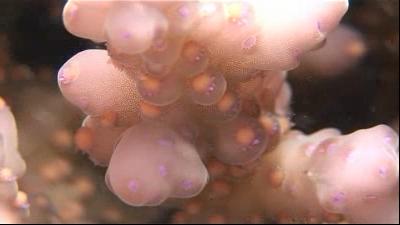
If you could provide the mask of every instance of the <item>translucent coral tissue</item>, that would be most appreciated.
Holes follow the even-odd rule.
[[[22,197],[22,195],[26,196],[23,192],[18,192],[18,188],[17,179],[21,177],[24,174],[26,167],[24,160],[21,157],[18,151],[18,143],[17,130],[14,117],[9,108],[4,100],[0,96],[0,208],[7,208],[15,205],[12,204],[18,203],[17,207],[28,207],[28,204],[25,199],[22,203],[17,201]]]
[[[64,6],[63,19],[66,29],[74,35],[100,43],[105,43],[107,49],[92,49],[78,53],[64,64],[58,73],[58,82],[62,93],[66,99],[81,109],[88,116],[75,136],[77,146],[97,165],[109,167],[106,174],[106,182],[110,190],[126,203],[135,206],[150,206],[159,205],[169,198],[187,198],[196,196],[205,188],[209,178],[205,163],[213,158],[231,166],[244,166],[258,161],[265,152],[272,151],[280,136],[290,128],[290,106],[291,90],[286,80],[286,71],[298,66],[300,56],[319,45],[336,26],[348,8],[346,0],[328,1],[323,0],[277,1],[104,1],[71,0]]]
[[[68,0],[63,12],[63,19],[66,29],[76,36],[105,44],[106,49],[91,49],[76,54],[61,67],[58,76],[60,90],[67,100],[81,109],[87,116],[75,137],[76,144],[97,165],[108,167],[104,178],[108,188],[125,203],[132,206],[157,206],[172,198],[189,199],[172,218],[172,222],[194,222],[225,223],[274,221],[282,223],[289,222],[353,222],[398,222],[398,135],[388,127],[381,125],[344,135],[332,127],[309,135],[293,130],[290,119],[292,90],[287,80],[287,72],[297,67],[304,54],[322,46],[331,33],[333,40],[328,50],[354,43],[345,63],[337,61],[338,70],[345,70],[357,62],[364,52],[364,41],[354,32],[344,27],[335,30],[348,7],[348,0],[210,1],[101,1]],[[333,58],[326,57],[321,64],[328,65]]]

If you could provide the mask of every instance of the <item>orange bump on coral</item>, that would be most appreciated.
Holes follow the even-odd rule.
[[[116,125],[117,124],[118,114],[116,112],[110,111],[108,111],[104,113],[100,116],[100,122],[102,126],[107,127],[111,127]]]
[[[88,151],[92,148],[93,144],[93,132],[90,128],[84,127],[80,127],[82,128],[79,128],[75,135],[75,143],[78,148],[82,150]]]
[[[254,139],[255,138],[255,134],[253,130],[249,127],[245,127],[238,130],[237,131],[236,136],[236,140],[239,144],[243,145],[247,145],[251,144],[251,143]]]
[[[269,184],[274,188],[279,188],[282,184],[285,176],[283,171],[279,169],[275,169],[275,170],[269,172],[268,177]]]

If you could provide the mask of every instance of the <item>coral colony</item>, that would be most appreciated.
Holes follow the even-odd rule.
[[[339,70],[356,61],[365,50],[362,40],[355,31],[341,26],[332,33],[334,43],[330,43],[328,34],[335,29],[348,7],[348,0],[206,1],[103,1],[69,0],[62,12],[65,28],[73,34],[105,45],[107,49],[91,49],[76,54],[61,67],[58,76],[59,86],[66,99],[81,109],[87,116],[75,137],[76,144],[97,165],[108,167],[104,180],[110,190],[124,202],[132,206],[156,206],[175,198],[188,199],[174,215],[171,222],[200,222],[219,223],[246,222],[259,223],[264,221],[317,223],[322,222],[382,222],[399,223],[399,174],[398,135],[389,127],[382,125],[344,135],[331,127],[309,135],[291,129],[290,108],[291,89],[286,79],[286,72],[297,67],[302,54],[322,47],[327,39],[328,50],[308,56],[308,65],[315,61],[321,70]],[[329,59],[338,61],[334,69],[324,56],[336,51],[332,44],[344,45],[354,43]]]
[[[29,205],[27,200],[27,196],[24,192],[18,191],[17,179],[21,177],[25,172],[26,166],[18,151],[17,140],[17,130],[14,118],[9,108],[0,96],[0,223],[6,223],[17,222],[17,217],[12,213],[11,208],[17,208],[28,209]]]

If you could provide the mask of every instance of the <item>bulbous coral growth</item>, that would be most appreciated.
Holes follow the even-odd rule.
[[[369,129],[360,130],[350,134],[341,136],[339,132],[333,129],[325,129],[313,134],[308,137],[298,132],[292,132],[287,135],[280,146],[271,154],[265,156],[266,164],[273,165],[284,174],[280,188],[289,199],[293,198],[300,206],[296,209],[290,209],[293,205],[288,205],[286,210],[293,211],[295,217],[298,209],[305,209],[315,216],[323,210],[327,212],[343,215],[349,222],[362,223],[385,222],[392,223],[398,221],[398,189],[399,169],[398,136],[390,127],[380,125]],[[297,215],[305,214],[305,212]]]
[[[18,191],[17,179],[21,177],[25,173],[26,166],[18,151],[17,134],[17,129],[14,117],[3,99],[0,97],[0,207],[8,207],[13,205],[19,207],[25,208],[29,207],[25,193]]]
[[[281,141],[275,150],[264,155],[256,168],[248,167],[241,167],[242,172],[252,174],[246,180],[237,180],[238,173],[213,160],[209,164],[209,170],[211,174],[211,186],[195,199],[184,205],[183,210],[175,214],[172,222],[182,223],[203,222],[215,223],[217,217],[219,222],[228,223],[263,223],[266,219],[271,222],[284,223],[336,223],[340,222],[361,223],[398,223],[399,217],[398,201],[399,197],[399,156],[398,135],[390,128],[384,125],[381,125],[361,130],[342,136],[338,130],[330,128],[321,130],[310,135],[306,135],[299,131],[290,131],[282,137]]]
[[[233,176],[238,178],[250,173],[254,165],[263,154],[267,160],[262,165],[279,165],[283,170],[272,171],[270,179],[274,187],[286,186],[285,190],[302,199],[287,212],[282,207],[283,213],[292,215],[292,209],[296,212],[294,217],[305,218],[302,210],[308,207],[315,208],[318,216],[324,211],[345,214],[349,221],[358,221],[356,213],[368,211],[359,204],[361,197],[351,192],[352,187],[366,190],[365,195],[390,192],[399,177],[391,173],[399,169],[392,163],[398,159],[395,154],[388,158],[379,151],[386,148],[379,143],[374,147],[368,146],[368,153],[342,147],[331,161],[317,155],[311,147],[298,147],[308,151],[298,159],[299,151],[285,151],[280,147],[271,153],[263,153],[273,150],[281,135],[290,127],[288,117],[291,92],[286,80],[285,71],[296,67],[301,55],[321,44],[338,23],[348,7],[346,0],[328,1],[318,0],[288,1],[209,1],[191,2],[113,1],[101,2],[77,0],[70,0],[65,7],[63,17],[66,28],[75,35],[98,42],[106,42],[107,50],[87,50],[76,55],[59,70],[59,86],[67,99],[82,109],[88,116],[76,137],[77,145],[88,154],[96,164],[108,166],[106,181],[111,191],[128,204],[136,206],[150,206],[160,204],[168,198],[187,198],[197,194],[206,186],[208,173],[215,174],[215,167],[208,167],[208,172],[201,161],[209,161],[211,155],[231,166]],[[385,171],[391,174],[387,185],[380,185],[373,174],[366,182],[353,183],[346,175],[341,177],[337,170],[341,157],[351,152],[356,157],[364,159],[363,163],[346,167],[348,174],[356,175],[361,167],[372,171],[375,164],[386,164]],[[335,144],[346,146],[358,137],[364,138],[384,128],[375,128],[368,132],[361,131],[338,139],[339,132],[332,130],[324,130],[310,137],[315,144],[321,139],[337,137]],[[263,196],[276,204],[260,204],[268,216],[278,212],[270,206],[281,206],[292,201],[282,194],[273,195],[259,187]],[[337,207],[329,200],[332,193],[338,193],[338,201],[348,195],[352,195],[351,206],[356,211],[348,211]],[[211,181],[211,188],[215,196],[223,196],[232,191],[224,181]],[[300,133],[291,133],[279,147],[291,141],[297,145],[302,142]],[[337,180],[340,187],[350,192],[335,190],[328,179]],[[214,215],[212,221],[221,221],[221,217]],[[382,205],[389,205],[384,199]],[[357,146],[360,141],[353,141]],[[309,192],[310,188],[318,191]]]
[[[196,195],[203,189],[207,182],[208,178],[207,170],[196,151],[195,147],[171,129],[163,126],[165,125],[150,123],[142,123],[134,126],[125,132],[116,147],[109,165],[106,177],[109,188],[124,201],[135,206],[150,205],[158,205],[170,197],[181,198],[188,198]]]
[[[98,165],[107,166],[106,183],[110,190],[127,204],[134,206],[156,206],[171,198],[193,198],[175,215],[172,222],[199,222],[221,223],[241,221],[259,223],[266,218],[281,222],[338,222],[343,219],[350,222],[398,222],[398,136],[387,126],[379,126],[345,135],[334,129],[325,129],[308,136],[298,131],[287,132],[291,126],[289,118],[291,91],[286,79],[286,71],[297,66],[301,55],[322,46],[327,34],[333,30],[347,9],[347,1],[304,0],[300,1],[165,1],[161,2],[143,1],[113,1],[101,2],[78,0],[69,0],[64,9],[64,24],[70,32],[80,37],[106,43],[107,50],[87,50],[75,55],[61,68],[58,76],[60,88],[65,97],[88,115],[75,137],[77,145]],[[348,41],[362,44],[348,50],[355,62],[364,48],[362,40],[353,32],[343,27],[335,31],[331,44],[337,43],[346,47]]]
[[[321,48],[306,54],[301,60],[301,65],[299,68],[299,72],[322,76],[334,76],[342,73],[350,68],[355,64],[359,62],[362,57],[366,55],[367,49],[366,44],[359,32],[349,26],[341,25],[338,28],[331,32],[326,42]]]
[[[112,1],[102,2],[71,0],[65,5],[63,16],[66,28],[75,35],[98,42],[106,42],[107,50],[87,50],[77,54],[61,67],[58,77],[60,88],[64,96],[88,115],[76,137],[76,144],[98,165],[109,166],[106,181],[110,189],[125,202],[133,206],[158,205],[170,197],[185,198],[194,196],[202,190],[207,182],[208,173],[202,162],[213,156],[227,164],[234,165],[244,165],[254,162],[267,150],[272,150],[282,132],[290,127],[288,119],[291,92],[286,80],[286,70],[293,68],[298,64],[299,56],[324,40],[326,33],[334,28],[347,8],[347,1],[300,1],[295,3],[288,1],[271,2],[249,1],[168,2],[134,1]],[[276,13],[291,14],[295,8],[297,12],[288,18]],[[181,163],[191,159],[190,165]],[[130,168],[135,160],[136,168]],[[186,175],[185,171],[193,171]]]

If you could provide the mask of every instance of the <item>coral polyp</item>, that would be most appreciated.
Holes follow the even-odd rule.
[[[250,222],[236,214],[249,215],[254,223],[265,218],[279,222],[331,221],[334,215],[349,222],[373,221],[377,222],[398,221],[398,212],[390,210],[398,199],[398,153],[398,135],[387,126],[379,126],[345,135],[334,129],[325,129],[310,135],[291,130],[291,88],[286,79],[288,71],[297,67],[304,54],[322,47],[332,31],[342,38],[342,31],[349,35],[348,39],[338,40],[339,44],[354,41],[344,52],[352,62],[337,64],[345,69],[363,55],[365,49],[361,38],[342,27],[334,31],[348,7],[348,0],[209,1],[102,1],[68,0],[63,12],[63,19],[66,29],[74,35],[102,44],[107,49],[90,49],[76,54],[63,65],[58,74],[58,82],[62,93],[68,101],[80,108],[87,116],[75,138],[76,144],[97,165],[108,167],[105,178],[108,189],[130,206],[157,206],[172,198],[194,198],[193,202],[184,204],[182,212],[177,212],[173,222],[194,222],[204,219],[208,222]],[[388,214],[384,217],[374,217],[368,213],[378,209]],[[367,173],[364,180],[357,179],[363,172]],[[240,210],[231,208],[240,205]]]

